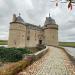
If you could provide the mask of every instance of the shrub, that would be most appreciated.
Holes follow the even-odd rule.
[[[10,66],[3,68],[0,69],[0,75],[16,75],[16,73],[17,73],[23,69],[28,65],[30,64],[30,61],[25,60],[21,60],[23,61],[20,61],[10,65]]]
[[[45,48],[46,48],[46,46],[42,44],[38,44],[36,48],[39,50],[41,50]]]
[[[23,48],[17,48],[16,50],[21,52],[23,54],[28,54],[32,53],[29,49]]]
[[[8,48],[0,47],[0,61],[5,62],[13,62],[21,60],[23,56],[23,54],[27,54],[32,53],[30,51],[24,48]]]
[[[7,62],[10,61],[10,62],[17,61],[21,59],[22,59],[22,53],[19,51],[14,50],[9,48],[0,48],[0,61],[4,62],[7,61]]]

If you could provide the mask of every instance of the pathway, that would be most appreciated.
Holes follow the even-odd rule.
[[[68,61],[69,61],[69,59],[65,53],[63,53],[65,52],[60,49],[55,47],[49,47],[49,50],[47,54],[42,57],[42,58],[37,61],[36,61],[31,65],[17,75],[75,75],[75,72],[74,71],[69,69],[67,65],[67,64],[70,65],[72,65],[70,63],[66,63],[65,60]]]

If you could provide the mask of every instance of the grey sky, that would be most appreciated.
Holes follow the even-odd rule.
[[[75,41],[75,8],[74,6],[72,11],[69,11],[67,8],[67,4],[61,4],[60,2],[58,7],[55,6],[55,3],[51,3],[50,0],[0,0],[0,39],[8,39],[9,29],[9,25],[10,27],[9,23],[11,22],[13,13],[16,13],[17,17],[20,12],[21,14],[21,15],[25,22],[28,22],[34,24],[43,26],[44,25],[45,17],[48,16],[48,15],[50,11],[51,17],[55,19],[57,24],[59,25],[59,41]]]

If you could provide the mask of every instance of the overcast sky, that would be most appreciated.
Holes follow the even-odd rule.
[[[75,6],[73,6],[73,10],[71,11],[68,10],[67,5],[68,4],[61,4],[60,2],[58,7],[55,6],[55,2],[50,2],[50,0],[0,0],[0,39],[8,39],[9,29],[10,24],[9,24],[12,20],[12,16],[14,13],[18,16],[19,13],[21,13],[21,17],[25,20],[23,21],[34,24],[43,26],[44,24],[45,19],[48,15],[50,11],[50,13],[51,17],[55,19],[56,22],[59,26],[59,41],[68,41],[72,42],[70,41],[75,41]]]

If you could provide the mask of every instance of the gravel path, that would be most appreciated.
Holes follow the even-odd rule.
[[[69,61],[70,62],[69,58],[68,58],[64,52],[64,51],[61,50],[61,49],[53,47],[49,47],[49,51],[45,54],[47,55],[45,55],[40,59],[37,61],[36,61],[31,65],[17,75],[75,75],[75,71],[73,70],[70,70],[70,68],[67,66],[72,64],[71,63],[67,63],[64,61]],[[71,69],[73,68],[74,69],[75,69],[75,68],[71,67]]]

